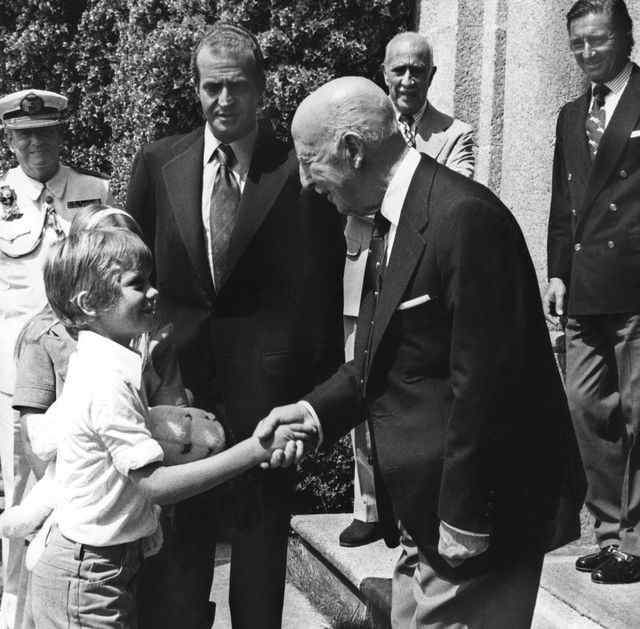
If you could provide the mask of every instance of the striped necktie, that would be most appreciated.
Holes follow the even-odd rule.
[[[220,164],[215,176],[210,203],[210,225],[213,269],[216,290],[220,289],[228,273],[228,251],[231,238],[236,222],[241,193],[238,183],[233,173],[232,168],[236,160],[233,150],[229,145],[220,144],[214,153]]]
[[[414,124],[414,117],[410,115],[401,114],[398,120],[399,128],[408,146],[412,148],[416,147]]]
[[[596,157],[600,142],[605,130],[605,111],[604,106],[605,96],[611,91],[605,84],[597,84],[593,86],[592,95],[592,105],[585,122],[585,127],[591,159],[593,161]]]

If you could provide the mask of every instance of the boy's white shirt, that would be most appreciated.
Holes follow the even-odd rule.
[[[79,333],[77,349],[70,358],[64,391],[52,411],[51,424],[57,426],[59,439],[56,477],[59,487],[60,502],[55,512],[55,518],[62,533],[77,542],[99,546],[131,542],[151,535],[158,530],[159,507],[152,505],[127,476],[129,471],[163,459],[162,447],[151,436],[146,421],[148,410],[141,390],[142,360],[139,355],[107,338],[89,331]]]

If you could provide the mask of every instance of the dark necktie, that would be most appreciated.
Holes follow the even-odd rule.
[[[599,146],[601,140],[605,130],[605,115],[604,104],[605,96],[611,91],[605,84],[597,84],[593,86],[592,95],[592,106],[585,122],[585,127],[591,159],[595,160]]]
[[[362,369],[364,379],[368,371],[369,358],[371,346],[375,313],[379,300],[383,277],[386,267],[387,235],[391,223],[379,212],[375,214],[373,230],[366,262],[361,301],[360,315],[358,326],[367,326],[367,341],[362,362]]]
[[[232,171],[232,167],[235,162],[235,156],[231,147],[221,143],[214,153],[220,164],[214,179],[210,203],[210,222],[212,257],[215,288],[219,289],[226,278],[228,258],[228,251],[232,233],[236,222],[238,208],[241,195],[239,185]]]
[[[415,131],[413,127],[414,121],[414,116],[402,114],[399,118],[399,127],[402,134],[408,146],[414,149],[416,145],[415,138]]]

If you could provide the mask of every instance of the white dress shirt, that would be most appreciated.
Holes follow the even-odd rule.
[[[201,203],[203,224],[207,251],[207,257],[212,279],[214,278],[212,255],[211,223],[210,219],[211,213],[210,203],[214,180],[220,165],[218,159],[213,156],[215,151],[222,142],[215,137],[208,123],[206,123],[204,133],[203,170]],[[236,159],[231,169],[234,177],[238,184],[241,195],[244,190],[250,166],[257,133],[257,126],[252,132],[240,139],[229,144],[233,151]]]
[[[605,130],[610,120],[630,79],[633,65],[629,62],[621,72],[613,79],[604,84],[611,90],[604,98],[605,121],[604,124]],[[590,103],[589,112],[593,107],[593,96]],[[597,84],[592,82],[591,85],[592,89]]]

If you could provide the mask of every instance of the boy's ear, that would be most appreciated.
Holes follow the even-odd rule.
[[[86,316],[95,317],[96,313],[95,309],[89,304],[88,299],[88,295],[87,291],[82,291],[75,296],[73,300]]]

